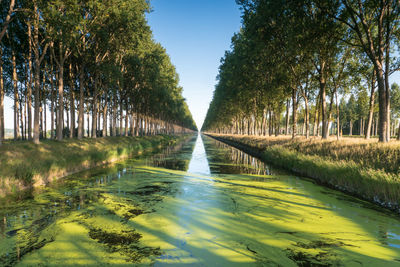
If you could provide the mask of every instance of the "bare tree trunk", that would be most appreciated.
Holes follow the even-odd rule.
[[[322,139],[327,139],[328,137],[328,121],[326,111],[326,83],[324,75],[325,71],[325,62],[322,62],[321,65],[319,79],[320,84],[321,102],[322,123]]]
[[[294,139],[297,133],[297,103],[296,90],[294,89],[292,89],[292,102],[293,112],[292,116],[293,120],[292,121],[293,125],[292,126],[292,139]]]
[[[51,112],[51,139],[54,139],[55,135],[54,131],[55,113],[55,99],[56,93],[53,82],[53,71],[51,71],[49,75],[50,82],[51,98],[51,108],[50,106]],[[53,68],[52,59],[51,61],[51,68]]]
[[[130,116],[131,120],[130,118],[130,136],[134,136],[134,115],[132,106],[131,105],[130,112],[131,110],[130,114],[131,112]]]
[[[75,95],[73,78],[73,72],[72,65],[71,62],[69,66],[70,82],[70,124],[70,132],[69,136],[70,138],[74,138],[75,136]]]
[[[35,14],[34,23],[34,47],[33,45],[35,60],[34,86],[34,120],[33,137],[33,141],[35,144],[39,144],[39,139],[40,133],[39,124],[40,108],[41,104],[40,99],[40,65],[46,52],[48,46],[46,45],[43,52],[40,58],[39,47],[40,46],[39,39],[39,12],[36,0],[34,3],[34,10]]]
[[[27,121],[28,127],[28,139],[32,141],[32,51],[31,30],[31,25],[29,20],[27,21],[28,31],[28,40],[29,44],[28,59],[28,69],[29,75],[27,85],[27,107],[28,123]]]
[[[12,77],[14,92],[14,140],[15,140],[19,139],[20,135],[19,128],[19,122],[18,124],[19,116],[19,97],[17,84],[17,80],[16,59],[15,53],[13,50],[12,55],[12,69],[13,67]]]
[[[24,108],[24,112],[23,116],[24,118],[23,123],[24,121],[24,126],[23,139],[26,140],[28,139],[27,133],[28,135],[27,122],[27,98],[25,93],[25,101]]]
[[[350,119],[349,126],[350,124],[350,129],[349,136],[353,136],[352,135],[353,130],[352,132],[353,129],[353,123]]]
[[[290,101],[289,97],[286,101],[286,120],[285,131],[285,135],[288,135],[289,133],[289,115],[290,105]]]
[[[104,99],[103,116],[103,123],[102,136],[105,137],[107,136],[107,114],[108,104],[106,90],[104,93]]]
[[[21,139],[24,139],[24,131],[23,114],[23,103],[22,99],[23,99],[22,93],[23,95],[22,86],[21,84],[21,95],[18,101],[19,103],[20,110],[19,111],[20,128],[21,134]]]
[[[126,113],[125,120],[125,125],[124,136],[128,136],[128,131],[129,125],[128,121],[129,117],[129,113],[127,99],[125,102]]]
[[[91,131],[90,130],[90,114],[89,107],[89,103],[87,103],[87,108],[88,106],[87,111],[87,136],[89,139]]]
[[[400,140],[400,120],[399,122],[399,126],[398,131],[397,140]]]
[[[84,135],[84,67],[82,63],[80,70],[79,71],[79,101],[78,120],[78,139],[82,139]]]
[[[123,124],[123,103],[121,98],[120,103],[120,107],[119,105],[120,110],[120,114],[119,121],[120,125],[119,126],[119,135],[122,136]]]
[[[39,33],[38,16],[36,13],[38,12],[37,7],[35,4],[35,11],[34,32],[34,38],[35,46],[34,50],[35,58],[35,63],[34,84],[34,118],[33,137],[33,141],[35,144],[39,144],[39,138],[40,134],[39,129],[39,119],[40,99],[39,101],[40,95],[40,85],[39,81],[40,77],[40,66],[39,51],[37,46],[39,45],[38,35]]]
[[[102,100],[101,99],[100,94],[99,97],[97,105],[97,131],[100,132],[101,128],[101,119],[102,113],[101,108],[100,110]],[[99,137],[99,134],[98,135]]]
[[[308,103],[308,99],[307,97],[303,98],[305,99],[305,131],[306,139],[308,139],[310,135],[309,122],[309,112]]]
[[[63,91],[64,87],[63,83],[64,71],[64,63],[62,60],[59,65],[58,86],[58,95],[59,99],[58,104],[57,125],[57,130],[56,128],[57,134],[57,140],[60,141],[63,139],[64,116],[64,106]]]
[[[116,136],[117,135],[116,130],[117,126],[116,128],[117,118],[117,94],[114,90],[113,99],[113,106],[112,108],[113,112],[112,129],[112,136]]]
[[[1,145],[5,137],[5,133],[4,116],[4,89],[3,70],[2,49],[2,48],[0,45],[0,145]]]
[[[341,139],[340,138],[340,111],[339,109],[338,94],[336,89],[335,93],[336,101],[336,105],[337,121],[337,140]]]
[[[388,142],[388,135],[387,131],[388,127],[387,104],[387,97],[383,72],[382,68],[378,68],[376,71],[377,75],[378,88],[379,96],[379,108],[379,140],[381,142]]]
[[[369,109],[368,120],[367,129],[365,137],[366,139],[370,139],[371,134],[371,130],[373,117],[374,110],[375,94],[375,71],[374,69],[373,77],[371,81],[371,89],[369,105]]]
[[[384,75],[385,79],[386,101],[386,106],[387,128],[387,142],[390,141],[391,137],[390,123],[391,119],[390,112],[391,114],[390,105],[390,87],[389,83],[390,61],[390,38],[389,36],[391,31],[391,27],[389,22],[386,22],[386,26],[385,55],[385,68]],[[389,13],[390,6],[388,6],[385,12]],[[388,18],[389,14],[387,14],[386,20],[390,20]],[[388,1],[389,4],[392,1]]]
[[[97,118],[98,92],[98,76],[97,71],[94,78],[94,92],[93,97],[92,116],[92,138],[96,138],[97,136]]]
[[[45,94],[44,93],[43,102],[43,109],[44,115],[43,132],[43,138],[46,139],[47,139],[47,114],[46,105],[47,99]]]
[[[136,110],[135,115],[135,136],[138,136],[139,134],[139,115]]]

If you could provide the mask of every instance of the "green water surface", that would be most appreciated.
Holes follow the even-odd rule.
[[[21,199],[10,198],[0,200],[0,266],[99,266],[106,265],[241,266],[400,266],[400,219],[389,212],[368,203],[335,191],[316,185],[312,181],[277,170],[238,150],[207,137],[198,135],[190,138],[184,142],[158,153],[124,161],[117,164],[80,173],[46,187],[28,193]]]

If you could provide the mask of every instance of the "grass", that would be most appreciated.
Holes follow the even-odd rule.
[[[178,137],[159,135],[161,136],[141,137],[111,137],[92,139],[84,139],[80,140],[72,139],[67,139],[63,141],[44,140],[38,145],[33,144],[32,142],[24,141],[15,142],[7,141],[0,147],[0,196],[9,192],[28,187],[32,185],[46,184],[50,181],[67,175],[79,171],[115,161],[129,156],[133,154],[139,154],[147,150],[167,144],[175,142]]]
[[[258,154],[263,160],[285,169],[290,170],[300,175],[310,177],[321,183],[352,194],[364,199],[374,202],[391,209],[400,212],[400,142],[395,141],[385,144],[378,143],[376,139],[368,140],[357,138],[344,138],[338,141],[334,139],[322,140],[316,138],[307,140],[301,137],[292,140],[288,137],[263,137],[232,135],[215,135],[211,135],[235,145],[243,146]]]

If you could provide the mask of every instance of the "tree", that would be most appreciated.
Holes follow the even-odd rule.
[[[329,2],[331,5],[325,5],[326,1],[316,1],[321,7],[335,19],[347,27],[348,39],[345,41],[354,47],[360,47],[367,56],[374,67],[377,81],[379,96],[379,142],[388,142],[390,138],[390,99],[389,76],[391,72],[390,60],[391,44],[396,36],[399,27],[399,14],[400,10],[398,1],[389,0],[373,1],[339,0]]]

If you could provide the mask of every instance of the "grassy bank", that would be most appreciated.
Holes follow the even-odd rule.
[[[321,183],[359,197],[379,204],[400,213],[400,142],[394,142],[387,144],[379,144],[376,140],[344,139],[339,141],[331,140],[322,141],[318,139],[307,140],[302,138],[292,140],[288,137],[262,137],[231,135],[219,135],[211,134],[212,137],[228,143],[258,156],[263,160],[277,166],[294,172],[300,175],[309,177]]]
[[[140,137],[111,137],[92,139],[86,139],[78,140],[74,139],[61,141],[44,140],[40,145],[36,145],[31,142],[26,141],[16,142],[7,142],[2,146],[0,146],[0,195],[4,195],[10,193],[15,192],[28,187],[46,184],[51,181],[70,174],[104,164],[110,163],[127,157],[133,154],[139,154],[145,151],[176,142],[180,137],[158,135],[160,136]]]

